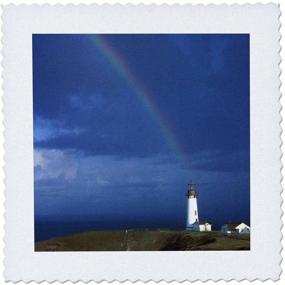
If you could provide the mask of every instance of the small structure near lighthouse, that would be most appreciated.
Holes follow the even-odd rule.
[[[195,222],[193,225],[192,229],[190,230],[195,231],[211,231],[212,229],[211,230],[212,225],[209,223],[205,221],[206,222],[202,221],[198,221],[200,222]]]
[[[224,224],[221,228],[221,233],[224,235],[229,235],[246,234],[250,234],[250,227],[246,224],[242,222],[238,222],[240,223],[232,223]]]
[[[188,190],[186,195],[188,199],[187,221],[186,229],[193,231],[211,231],[211,226],[212,225],[207,222],[203,222],[199,221],[198,209],[197,200],[197,195],[196,188],[195,184],[191,181],[188,185]]]

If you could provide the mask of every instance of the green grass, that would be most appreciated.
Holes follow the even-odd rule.
[[[128,230],[126,231],[95,231],[51,239],[47,241],[39,242],[35,244],[35,250],[38,251],[150,251],[173,250],[250,250],[250,236],[223,236],[218,232],[191,232],[184,230],[180,231],[170,230]]]

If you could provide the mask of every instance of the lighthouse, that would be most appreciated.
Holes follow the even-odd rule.
[[[195,224],[199,223],[198,209],[197,202],[197,196],[195,184],[194,185],[191,181],[188,185],[188,190],[186,195],[188,199],[188,206],[187,219],[187,223],[186,228],[190,230],[194,230],[194,224],[197,223]]]

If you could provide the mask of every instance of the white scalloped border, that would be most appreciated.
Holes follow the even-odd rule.
[[[135,280],[125,279],[121,280],[115,279],[110,280],[106,279],[74,280],[67,279],[63,281],[59,281],[55,279],[51,281],[41,280],[42,281],[30,280],[22,280],[16,281],[6,280],[13,283],[23,282],[26,283],[34,282],[39,283],[46,282],[51,284],[56,282],[63,283],[71,282],[76,283],[82,282],[85,283],[95,282],[99,283],[106,282],[110,283],[117,282],[123,283],[127,282],[131,282],[135,283],[140,282],[146,283],[153,282],[157,283],[162,282],[170,283],[175,282],[181,283],[189,281],[194,282],[200,281],[201,282],[215,281],[214,282],[224,281],[228,282],[233,281],[247,281],[252,282],[257,281],[269,281],[267,280],[277,281],[270,278],[264,279],[255,278],[251,279],[244,278],[240,279],[226,279],[220,278],[218,279],[197,279],[191,280],[187,279],[181,280],[167,280],[163,279],[157,280],[150,279],[146,280],[137,279]],[[12,3],[4,6],[47,6],[60,6],[64,7],[68,6],[72,6],[76,7],[81,6],[187,6],[219,7],[228,6],[254,6],[257,4],[241,4],[237,3],[233,4],[207,4],[201,3],[193,5],[189,3],[172,3],[174,4],[164,3],[156,4],[158,3],[147,4],[143,3],[135,4],[130,2],[122,4],[117,2],[112,4],[107,3],[77,4],[72,3],[60,4],[62,3],[54,4],[47,3],[45,4],[39,4],[35,2],[34,4],[16,3],[17,4]],[[280,138],[279,142],[280,152],[280,185],[283,181],[282,171],[283,167],[282,161],[283,157],[282,150],[283,143],[281,138],[282,132],[282,124],[283,120],[281,113],[283,108],[280,100],[282,95],[280,90],[282,83],[280,77],[282,73],[281,66],[282,59],[280,53],[282,48],[281,43],[282,34],[281,33],[281,11],[279,6],[280,13],[279,14],[279,25],[278,29],[279,35],[279,48],[278,53],[279,57],[278,70],[276,67],[276,75],[279,79],[279,84],[276,86],[279,91],[279,120]],[[6,167],[5,167],[7,142],[6,142],[5,138],[7,130],[7,124],[5,120],[5,73],[5,52],[3,26],[2,24],[2,35],[1,39],[2,45],[2,53],[1,51],[2,60],[1,64],[2,68],[2,88],[4,96],[2,97],[3,107],[3,122],[4,130],[3,134],[4,142],[3,146],[4,152],[4,183],[6,186]],[[282,252],[283,248],[281,243],[283,239],[282,231],[283,225],[282,218],[284,214],[282,210],[283,201],[282,197],[283,189],[281,185],[280,196],[280,219],[281,223],[280,230],[280,259],[279,263],[280,269],[283,260],[282,257]],[[4,234],[7,226],[6,217],[6,203],[4,199]],[[265,5],[270,4],[266,1],[263,3],[258,2],[259,5]],[[7,189],[5,185],[4,197],[5,199]],[[2,9],[1,19],[3,24],[3,9]],[[4,252],[4,258],[3,263],[5,268],[5,249]],[[4,244],[6,241],[6,235],[4,235]],[[281,269],[279,278],[282,273]]]

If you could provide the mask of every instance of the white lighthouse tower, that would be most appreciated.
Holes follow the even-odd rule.
[[[188,198],[188,204],[187,223],[186,228],[190,230],[194,230],[194,223],[198,223],[199,221],[198,212],[197,199],[197,195],[196,191],[195,186],[196,185],[191,182],[188,185],[188,190],[186,195]]]

